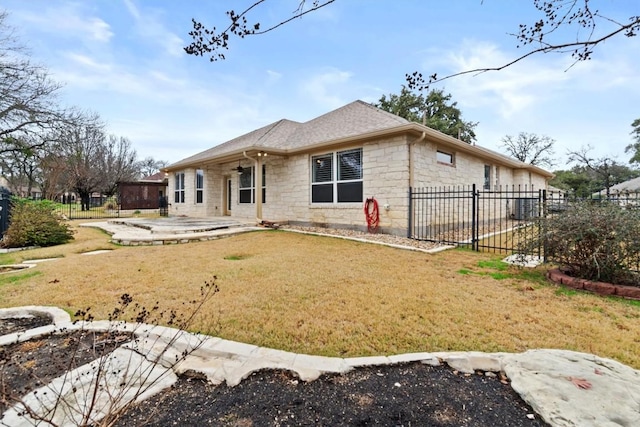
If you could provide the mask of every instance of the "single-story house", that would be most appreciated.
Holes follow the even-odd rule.
[[[381,232],[406,236],[409,217],[409,188],[476,184],[481,189],[491,190],[503,186],[520,186],[545,188],[552,173],[475,145],[471,145],[418,123],[411,122],[359,100],[303,123],[283,119],[174,163],[163,169],[169,176],[169,215],[183,215],[195,217],[227,216],[262,221],[287,221],[291,224],[325,226],[367,230],[363,205],[368,198],[375,198],[379,206],[379,228]]]

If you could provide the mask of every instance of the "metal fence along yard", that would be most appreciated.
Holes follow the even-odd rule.
[[[529,186],[516,186],[500,188],[495,191],[480,190],[474,185],[469,186],[433,187],[410,189],[409,193],[410,203],[408,238],[430,241],[446,244],[463,245],[479,251],[508,252],[514,251],[519,240],[534,236],[539,230],[537,218],[544,218],[547,194],[546,190],[536,190]],[[542,255],[542,248],[537,248],[534,255]]]

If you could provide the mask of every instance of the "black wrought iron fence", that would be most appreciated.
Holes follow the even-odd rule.
[[[470,247],[477,251],[508,252],[522,249],[522,241],[541,242],[537,245],[527,245],[529,254],[543,256],[542,239],[536,239],[545,223],[539,219],[565,212],[574,203],[582,202],[597,203],[613,203],[626,209],[640,209],[640,191],[603,191],[580,197],[573,193],[562,191],[551,191],[524,186],[499,187],[495,191],[481,190],[474,185],[466,186],[411,188],[409,192],[410,205],[408,231],[409,238]]]
[[[540,231],[537,219],[545,216],[546,190],[536,190],[530,186],[499,187],[496,191],[480,190],[474,185],[470,186],[413,188],[409,190],[410,204],[408,238],[467,246],[479,251],[510,252],[515,250],[520,240],[533,237]],[[542,248],[538,247],[533,251],[537,255],[542,255]]]

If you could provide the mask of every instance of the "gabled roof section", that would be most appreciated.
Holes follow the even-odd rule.
[[[339,139],[346,138],[377,131],[392,128],[410,123],[405,119],[377,108],[365,102],[358,100],[304,123],[283,119],[238,137],[202,152],[191,156],[169,166],[170,169],[199,162],[208,161],[247,149],[253,149],[260,148],[278,150],[287,150],[298,149]]]
[[[157,173],[144,177],[138,181],[140,182],[160,182],[165,181],[166,177],[164,172],[159,171]]]
[[[410,123],[408,120],[379,109],[365,102],[358,100],[302,124],[282,148],[294,149],[349,137],[365,134],[376,131],[391,128]]]
[[[255,147],[276,148],[276,144],[281,140],[286,140],[301,124],[290,120],[282,119],[280,120],[223,143],[207,150],[181,160],[169,166],[169,168],[210,160],[231,153],[239,151],[246,148]]]

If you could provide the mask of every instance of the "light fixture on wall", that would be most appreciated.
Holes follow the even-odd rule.
[[[258,152],[258,157],[266,157],[267,155],[267,153],[262,151]]]

